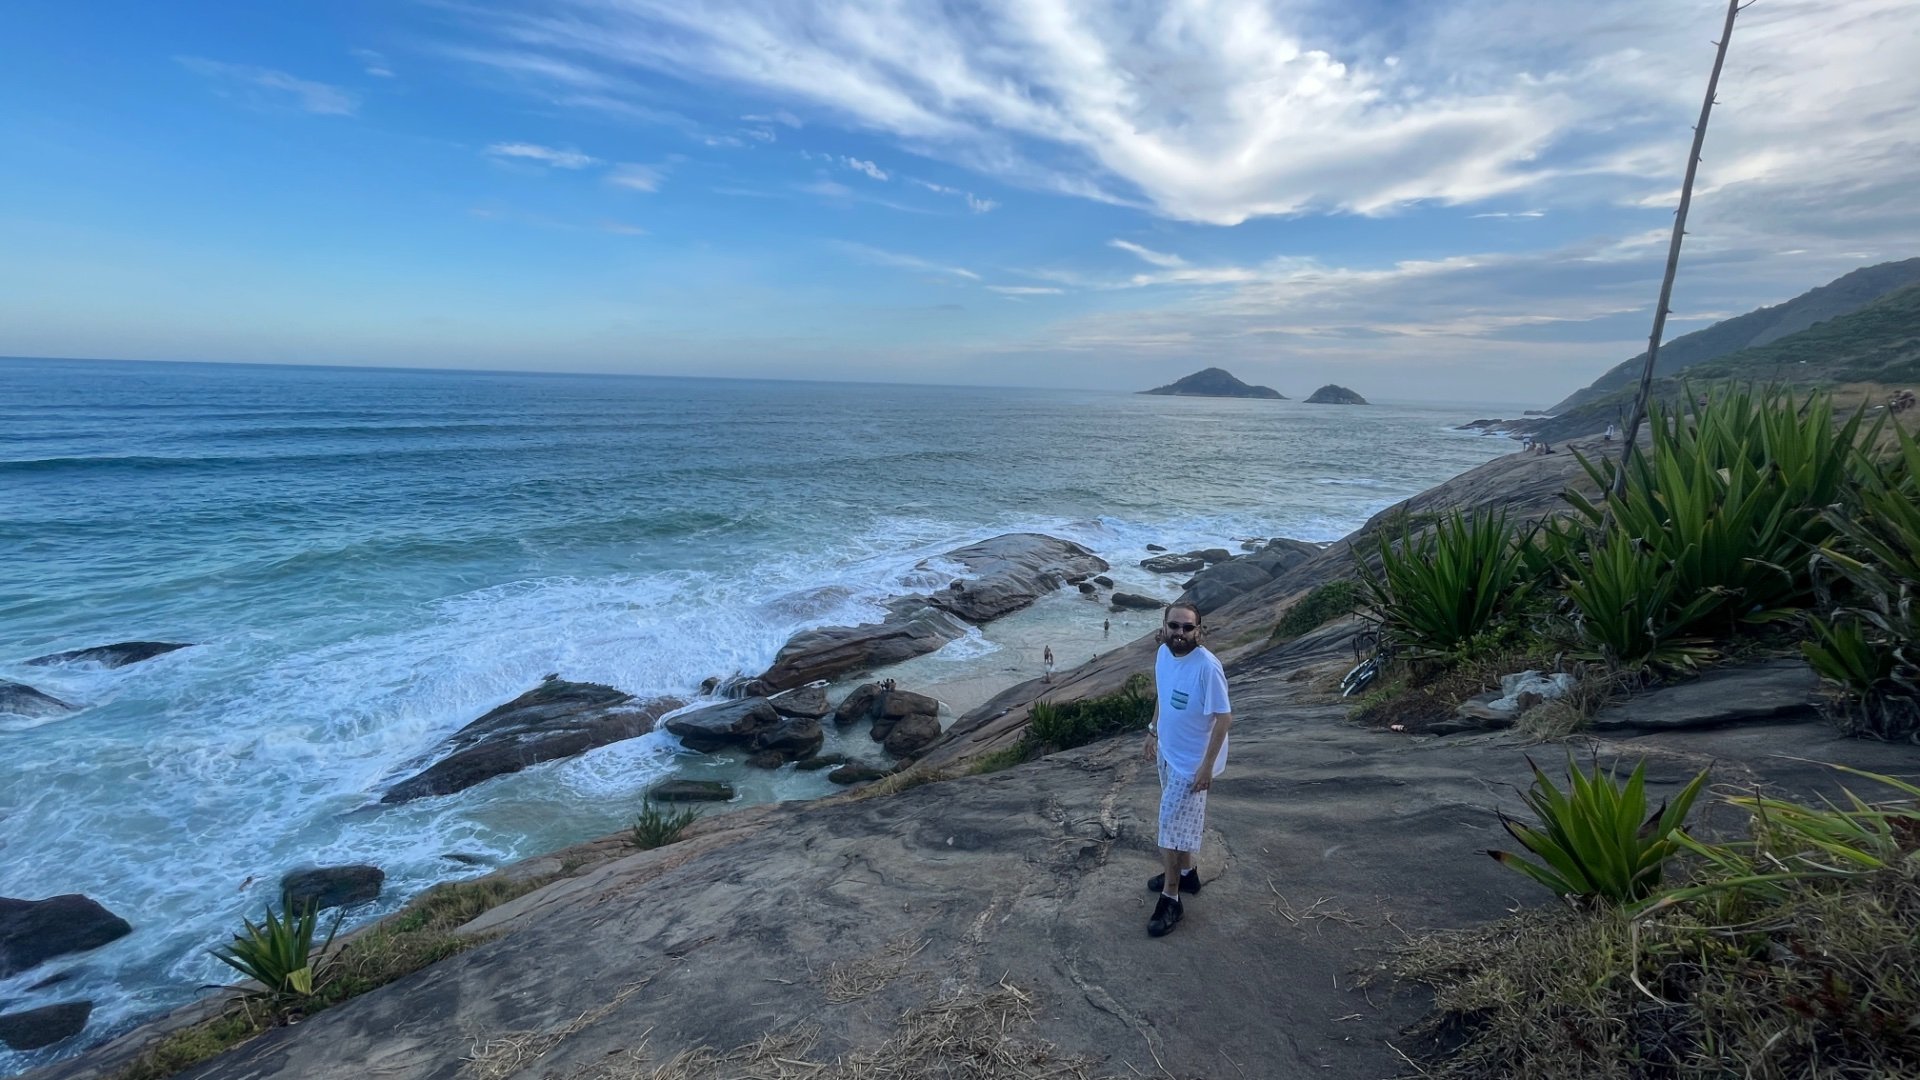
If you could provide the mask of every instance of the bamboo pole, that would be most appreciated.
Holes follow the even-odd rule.
[[[1738,0],[1729,0],[1724,24],[1693,139],[1673,228],[1664,276],[1656,308],[1646,359],[1634,405],[1626,426],[1620,466],[1614,478],[1613,494],[1624,494],[1628,463],[1637,446],[1637,433],[1648,409],[1652,378],[1667,316],[1696,175],[1709,118],[1737,14],[1754,0],[1744,5]]]

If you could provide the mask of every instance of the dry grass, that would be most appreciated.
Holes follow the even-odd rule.
[[[1091,1060],[1060,1055],[1051,1044],[1020,1038],[1016,1029],[1034,1020],[1034,1000],[1028,992],[1005,982],[992,990],[948,996],[904,1014],[894,1035],[878,1046],[860,1048],[828,1061],[816,1054],[819,1032],[811,1026],[770,1034],[753,1043],[724,1052],[702,1047],[680,1053],[657,1066],[648,1062],[643,1048],[629,1054],[627,1060],[574,1073],[568,1080],[1096,1080]]]
[[[927,940],[915,941],[910,938],[901,938],[866,956],[834,964],[828,970],[824,979],[825,998],[831,1004],[841,1004],[860,999],[878,991],[905,972],[910,963],[928,944]]]
[[[1733,925],[1713,906],[1689,903],[1636,922],[1618,911],[1533,910],[1476,930],[1429,934],[1398,949],[1391,966],[1397,977],[1432,987],[1436,1006],[1425,1030],[1441,1050],[1426,1065],[1428,1076],[1448,1080],[1475,1078],[1633,1080],[1887,1078],[1920,1076],[1920,867],[1908,866],[1871,875],[1797,883],[1778,898],[1745,910]]]
[[[476,1038],[473,1052],[464,1062],[459,1075],[474,1080],[506,1080],[532,1065],[547,1053],[569,1038],[602,1020],[652,980],[648,979],[624,988],[606,1004],[583,1013],[564,1024],[553,1028],[510,1033],[482,1041]]]

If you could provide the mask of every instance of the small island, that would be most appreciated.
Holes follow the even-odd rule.
[[[1307,403],[1355,405],[1365,405],[1369,404],[1363,397],[1354,391],[1335,384],[1327,384],[1316,391],[1306,399]]]
[[[1140,392],[1148,395],[1253,398],[1287,400],[1284,395],[1269,387],[1246,384],[1225,370],[1217,367],[1210,367],[1182,378],[1168,385]]]

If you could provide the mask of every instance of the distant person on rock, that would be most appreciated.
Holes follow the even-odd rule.
[[[1218,659],[1201,644],[1201,615],[1192,604],[1175,603],[1164,610],[1155,669],[1155,712],[1145,745],[1146,758],[1157,763],[1161,792],[1157,834],[1164,871],[1148,881],[1148,889],[1159,894],[1147,931],[1154,938],[1170,932],[1184,915],[1180,893],[1197,894],[1202,886],[1193,862],[1204,832],[1205,802],[1212,779],[1225,770],[1232,717],[1224,671]]]
[[[1055,667],[1055,659],[1050,646],[1043,648],[1044,681],[1052,683]]]
[[[1610,422],[1607,426],[1603,435],[1604,442],[1612,442],[1615,438],[1617,429],[1615,424]]]

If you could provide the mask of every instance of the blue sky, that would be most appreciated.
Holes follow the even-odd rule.
[[[1724,7],[1706,0],[1617,0],[1577,6],[1508,0],[874,2],[777,0],[353,0],[158,4],[14,0],[0,42],[0,354],[294,362],[1138,388],[1214,363],[1297,396],[1331,380],[1389,399],[1554,400],[1643,345],[1686,145]],[[1787,298],[1861,264],[1920,255],[1919,6],[1902,0],[1764,0],[1742,16],[1712,127],[1670,333]]]

